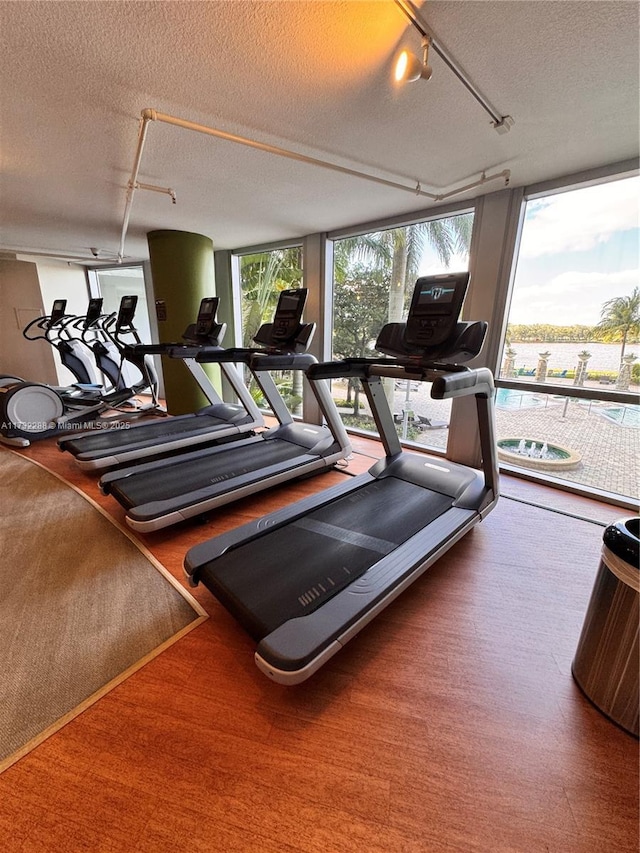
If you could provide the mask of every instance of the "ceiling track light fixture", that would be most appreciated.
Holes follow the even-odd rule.
[[[428,56],[431,39],[429,36],[423,36],[422,43],[423,57],[421,62],[413,53],[404,48],[397,58],[394,70],[394,78],[397,83],[410,82],[420,79],[430,80],[432,73],[432,69],[428,62]]]
[[[430,47],[438,55],[491,118],[491,125],[500,134],[508,133],[515,122],[511,115],[503,115],[491,105],[487,98],[483,95],[435,35],[424,19],[418,6],[411,0],[393,0],[396,4],[422,36],[423,63],[411,52],[404,50],[399,54],[394,67],[394,80],[399,83],[431,78],[432,70],[428,63],[428,52]]]

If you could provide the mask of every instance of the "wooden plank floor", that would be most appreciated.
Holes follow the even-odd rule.
[[[237,851],[244,853],[375,853],[477,851],[484,853],[638,853],[638,742],[603,717],[583,696],[571,678],[570,667],[599,560],[603,526],[580,517],[607,523],[628,513],[584,499],[561,495],[533,484],[503,477],[500,505],[311,680],[290,689],[271,683],[254,667],[252,642],[203,587],[194,593],[212,617],[0,776],[0,843],[4,851],[34,853],[45,851],[141,853]],[[334,472],[281,488],[218,511],[206,524],[187,524],[139,538],[176,577],[182,579],[182,556],[191,545],[345,478],[343,473]],[[75,483],[121,520],[124,512],[96,489],[97,477],[83,473],[49,440],[23,451]],[[380,451],[378,445],[358,440],[350,471],[366,470]],[[532,506],[537,500],[559,511]]]

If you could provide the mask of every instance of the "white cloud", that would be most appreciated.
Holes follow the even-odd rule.
[[[546,323],[557,325],[594,325],[600,320],[602,304],[615,296],[630,294],[640,279],[640,272],[637,268],[609,273],[567,271],[535,285],[515,288],[509,314],[509,322],[517,324]]]
[[[640,178],[631,178],[547,197],[543,200],[529,202],[520,250],[521,257],[535,257],[562,252],[588,250],[606,241],[616,232],[638,228],[640,207]]]

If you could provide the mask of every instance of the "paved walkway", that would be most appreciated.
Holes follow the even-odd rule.
[[[572,399],[565,407],[565,400],[559,401],[555,400],[546,407],[513,410],[497,409],[496,414],[498,437],[512,435],[548,441],[578,451],[582,457],[581,463],[577,468],[559,473],[549,472],[553,476],[558,476],[564,480],[576,482],[637,499],[640,492],[639,483],[640,461],[640,428],[616,423],[604,415],[603,410],[615,408],[609,403],[583,403]]]
[[[521,437],[542,443],[546,441],[577,451],[583,456],[578,468],[560,472],[549,472],[550,476],[638,499],[640,492],[640,422],[635,426],[616,423],[605,416],[604,410],[616,408],[615,404],[589,402],[542,396],[538,398],[544,405],[521,408],[496,408],[497,438]],[[449,404],[429,399],[419,410],[415,398],[413,403],[417,410],[434,419],[448,419]],[[427,430],[421,434],[418,442],[444,448],[446,441],[446,430]],[[405,398],[402,394],[402,400],[397,400],[397,407],[401,409]],[[636,411],[635,417],[640,419],[640,411]]]

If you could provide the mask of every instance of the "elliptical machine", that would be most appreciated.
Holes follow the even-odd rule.
[[[66,312],[67,299],[56,299],[53,303],[51,313],[33,320],[24,328],[22,334],[29,341],[44,340],[59,353],[61,362],[74,376],[78,384],[99,389],[94,368],[86,348],[78,338],[71,336],[68,330],[68,325],[73,322],[85,319]],[[88,307],[86,320],[95,311],[95,303],[99,302],[98,315],[100,312],[101,300],[91,300]],[[25,381],[17,377],[1,376],[1,380]]]
[[[117,315],[109,315],[100,326],[121,355],[114,384],[116,390],[107,393],[95,380],[95,375],[84,346],[79,339],[64,334],[64,326],[80,318],[87,323],[87,328],[100,317],[101,304],[90,304],[91,320],[66,314],[66,300],[55,300],[51,314],[33,321],[22,332],[29,340],[44,339],[58,350],[63,364],[78,378],[78,382],[68,387],[53,387],[42,383],[28,382],[15,377],[0,376],[0,442],[10,446],[27,447],[32,442],[78,427],[84,429],[101,422],[111,424],[121,418],[121,414],[105,419],[99,417],[102,413],[128,405],[127,414],[132,414],[132,398],[143,392],[149,392],[152,399],[150,403],[134,408],[134,416],[143,413],[166,413],[159,403],[157,374],[151,358],[129,351],[128,335],[136,345],[142,343],[133,324],[138,296],[123,296]],[[126,357],[140,373],[140,382],[121,388],[122,365]],[[34,329],[42,330],[42,334],[34,334]]]
[[[53,342],[60,353],[63,364],[74,372],[73,366],[66,363],[69,359],[69,350],[75,355],[89,351],[92,355],[106,390],[110,391],[131,388],[141,380],[141,372],[127,361],[127,356],[109,334],[108,329],[115,319],[117,314],[102,314],[103,298],[91,298],[89,303],[86,315],[67,318],[61,325],[59,340]]]

